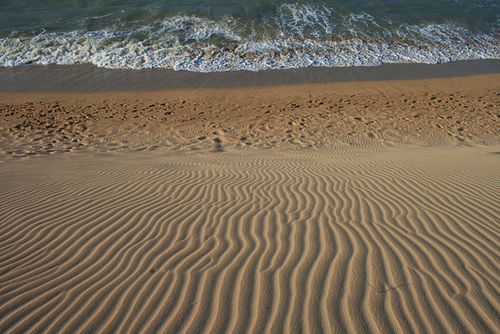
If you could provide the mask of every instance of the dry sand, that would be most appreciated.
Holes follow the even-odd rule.
[[[293,85],[268,87],[182,89],[83,93],[0,93],[0,333],[46,332],[133,333],[285,333],[498,332],[500,320],[500,74],[439,79]]]

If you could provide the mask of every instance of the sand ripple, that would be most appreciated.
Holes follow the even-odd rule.
[[[0,333],[48,332],[196,333],[203,332],[259,333],[268,332],[309,333],[472,332],[491,333],[499,329],[500,320],[500,191],[499,156],[488,153],[493,148],[465,148],[457,149],[394,149],[376,154],[359,151],[277,151],[166,155],[147,153],[125,156],[102,155],[88,159],[76,156],[43,157],[3,163],[0,185]]]

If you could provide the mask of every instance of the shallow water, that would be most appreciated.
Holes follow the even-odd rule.
[[[310,67],[372,66],[390,63],[434,63],[478,59],[500,59],[500,3],[495,0],[441,0],[367,1],[353,0],[331,1],[290,1],[250,0],[238,1],[172,1],[156,0],[145,2],[138,0],[46,0],[42,1],[11,0],[0,2],[0,66],[20,66],[28,64],[75,64],[90,63],[100,67],[128,69],[163,68],[201,72],[212,72],[234,70],[258,70]]]

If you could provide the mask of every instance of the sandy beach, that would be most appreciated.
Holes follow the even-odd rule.
[[[265,86],[174,88],[153,90],[51,91],[0,91],[0,333],[432,333],[495,333],[500,327],[500,73],[441,78],[284,84]]]

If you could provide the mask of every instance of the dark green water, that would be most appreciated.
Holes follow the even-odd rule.
[[[359,0],[329,1],[272,1],[268,0],[248,1],[209,1],[69,0],[0,0],[0,66],[20,66],[28,64],[73,64],[90,63],[101,67],[138,69],[149,68],[167,68],[206,72],[248,69],[257,71],[272,68],[371,66],[387,63],[434,63],[476,59],[500,59],[500,2],[491,0],[439,0],[363,1]]]

